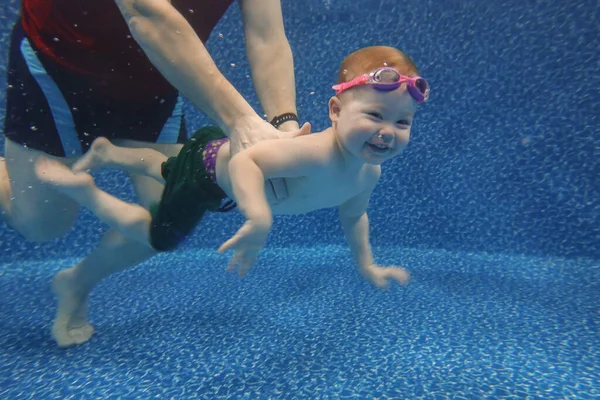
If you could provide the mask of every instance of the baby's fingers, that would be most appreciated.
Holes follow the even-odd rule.
[[[256,260],[257,254],[256,252],[250,251],[251,252],[246,252],[243,256],[238,259],[238,262],[240,267],[239,274],[241,277],[245,276],[247,272],[251,269],[254,264]]]
[[[233,237],[222,244],[217,251],[220,255],[234,248],[238,241],[237,236]]]
[[[227,269],[229,272],[233,272],[236,268],[236,267],[239,262],[239,256],[236,254],[234,254],[231,258],[228,264]]]
[[[242,253],[243,252],[236,251],[232,257],[229,263],[227,268],[229,272],[233,272],[238,269],[240,277],[244,277],[248,271],[253,265],[256,257],[254,256]]]

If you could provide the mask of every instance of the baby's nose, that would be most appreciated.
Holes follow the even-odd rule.
[[[376,135],[377,140],[382,142],[387,145],[387,144],[391,143],[393,139],[393,135],[389,133],[384,132],[380,132],[380,133]]]

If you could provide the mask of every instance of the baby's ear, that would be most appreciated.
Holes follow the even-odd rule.
[[[341,103],[340,99],[336,96],[332,96],[334,97],[331,97],[328,104],[329,110],[329,114],[330,120],[334,123],[338,121],[340,112],[341,110]]]

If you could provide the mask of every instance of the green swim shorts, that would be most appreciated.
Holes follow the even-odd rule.
[[[177,156],[168,158],[161,166],[161,172],[166,183],[160,202],[154,205],[150,210],[152,217],[150,229],[150,241],[153,248],[158,251],[168,251],[177,247],[196,226],[200,221],[206,210],[215,211],[220,210],[222,200],[228,196],[211,178],[205,167],[203,159],[203,151],[208,142],[226,137],[223,131],[216,127],[204,127],[196,132],[185,144]]]

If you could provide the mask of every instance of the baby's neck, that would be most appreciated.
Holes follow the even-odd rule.
[[[330,127],[322,132],[323,134],[331,135],[332,141],[333,139],[335,149],[337,153],[342,160],[346,169],[350,172],[360,170],[366,163],[362,160],[351,153],[344,147],[341,140],[334,127]]]

